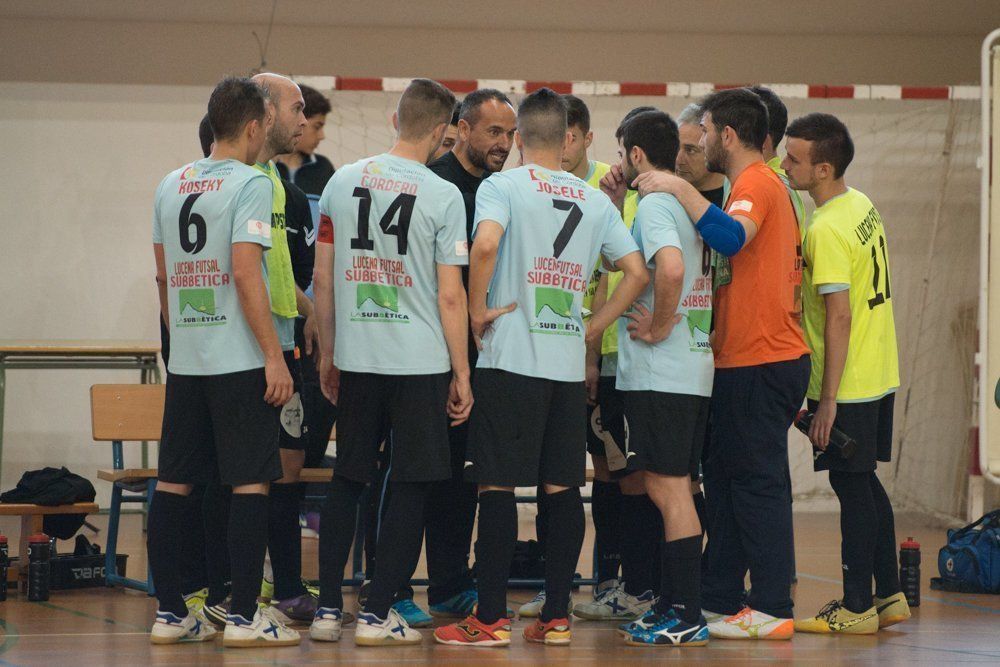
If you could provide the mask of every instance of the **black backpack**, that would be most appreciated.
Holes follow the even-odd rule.
[[[84,502],[93,502],[96,496],[96,490],[90,481],[64,468],[47,468],[25,472],[15,488],[0,494],[0,502],[44,505],[51,506]],[[44,529],[47,535],[63,539],[70,539],[84,524],[85,514],[65,514],[63,515],[46,515],[44,519]]]

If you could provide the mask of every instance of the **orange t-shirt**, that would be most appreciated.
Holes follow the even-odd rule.
[[[726,205],[727,214],[744,216],[756,222],[758,232],[753,239],[731,259],[731,283],[720,286],[715,297],[715,367],[720,368],[743,367],[796,359],[809,352],[801,330],[801,289],[802,275],[801,242],[797,219],[785,185],[765,163],[759,162],[746,168],[735,181]]]

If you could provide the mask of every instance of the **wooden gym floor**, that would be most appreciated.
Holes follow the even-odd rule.
[[[114,588],[53,592],[49,603],[30,603],[22,596],[11,596],[0,607],[0,665],[184,665],[279,665],[336,663],[430,663],[455,665],[498,662],[598,664],[664,661],[742,664],[750,662],[823,662],[827,664],[867,663],[925,665],[976,663],[1000,664],[1000,597],[951,594],[929,590],[929,579],[936,574],[936,553],[944,538],[944,529],[932,528],[918,516],[899,515],[897,521],[899,540],[913,534],[923,546],[923,603],[909,622],[868,637],[798,635],[790,642],[739,642],[715,640],[706,648],[668,649],[624,647],[612,623],[575,622],[572,646],[563,648],[529,645],[519,636],[525,622],[516,621],[511,649],[470,649],[437,645],[427,629],[421,647],[364,649],[355,648],[351,628],[339,644],[311,643],[306,634],[299,648],[222,650],[221,642],[193,645],[153,647],[146,635],[156,607],[155,600],[138,593]],[[799,513],[795,516],[799,583],[795,595],[797,615],[814,614],[822,604],[840,595],[840,572],[838,522],[836,515]],[[145,571],[145,550],[137,515],[122,520],[122,551],[129,554],[129,574],[136,577]],[[304,540],[304,576],[316,577],[316,540]],[[515,607],[533,596],[533,591],[511,590],[508,601]],[[589,571],[592,531],[588,525],[588,540],[578,570]],[[18,530],[13,520],[0,522],[0,530],[13,538]],[[522,536],[533,535],[533,520],[525,514],[521,527]],[[582,588],[574,597],[587,600],[591,590]],[[425,591],[418,590],[417,601],[426,604]],[[353,607],[353,594],[346,594],[348,607]],[[104,517],[93,517],[103,529]],[[71,542],[59,546],[69,551]],[[102,544],[103,534],[93,539]]]

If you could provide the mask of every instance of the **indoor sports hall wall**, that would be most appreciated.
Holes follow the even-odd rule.
[[[165,172],[198,156],[196,129],[210,89],[202,87],[0,83],[0,143],[8,156],[23,156],[6,167],[0,202],[5,217],[0,266],[0,338],[157,338],[157,312],[150,243],[150,204],[156,184]],[[885,221],[891,246],[891,285],[899,338],[903,384],[897,399],[895,461],[880,472],[900,506],[948,517],[964,516],[975,334],[978,225],[978,101],[958,100],[791,100],[787,100],[790,119],[809,111],[828,111],[841,117],[853,131],[858,151],[847,180],[873,198]],[[97,467],[109,463],[109,449],[90,440],[87,388],[95,382],[138,381],[132,374],[107,371],[13,371],[8,374],[2,488],[12,487],[22,470],[60,463],[92,478]],[[393,92],[329,92],[333,106],[321,152],[339,165],[386,149],[391,141],[390,116],[397,96]],[[689,98],[585,96],[593,116],[593,159],[616,160],[613,132],[623,114],[635,105],[654,104],[675,115]],[[792,432],[793,489],[800,500],[829,497],[825,475],[813,474],[806,440]],[[106,488],[98,483],[100,503],[106,501]]]

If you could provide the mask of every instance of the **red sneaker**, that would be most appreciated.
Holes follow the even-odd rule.
[[[435,639],[439,644],[490,647],[505,646],[510,645],[511,626],[508,619],[502,618],[492,624],[485,624],[478,620],[473,614],[461,621],[439,627],[434,632]]]
[[[538,619],[533,623],[525,628],[523,634],[525,639],[531,642],[542,643],[549,645],[566,645],[570,644],[571,636],[570,624],[568,618],[559,618],[544,622]]]

